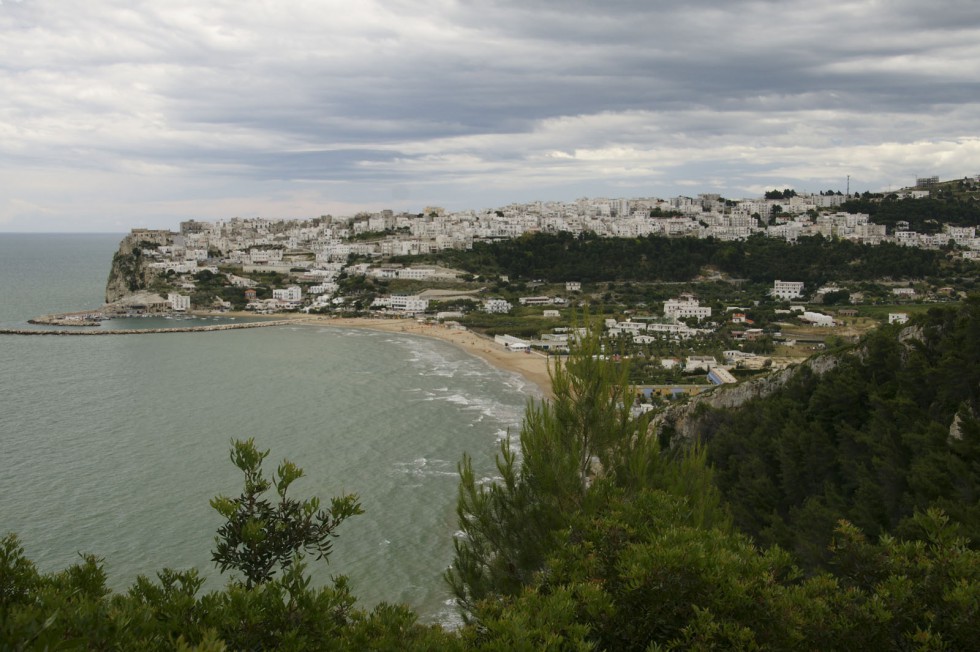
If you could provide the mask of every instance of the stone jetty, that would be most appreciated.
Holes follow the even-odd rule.
[[[279,326],[291,324],[296,324],[296,320],[272,320],[242,323],[165,328],[139,329],[76,330],[36,329],[0,329],[0,335],[49,335],[72,336],[125,335],[158,334],[165,333],[207,332]]]

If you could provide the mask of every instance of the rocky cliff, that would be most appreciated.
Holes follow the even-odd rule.
[[[802,364],[734,385],[717,387],[710,391],[693,397],[685,404],[670,407],[651,421],[650,428],[658,434],[663,434],[668,429],[673,431],[672,441],[678,444],[696,440],[700,429],[699,418],[706,408],[722,409],[727,408],[737,408],[752,399],[767,397],[782,387],[795,375],[801,373],[810,373],[822,375],[838,366],[839,359],[837,355],[828,354],[808,359]]]
[[[154,270],[148,266],[148,262],[143,254],[143,249],[148,246],[153,246],[153,242],[148,242],[142,234],[130,233],[120,243],[119,248],[114,255],[106,286],[105,299],[107,303],[111,303],[131,294],[148,288],[156,274]]]

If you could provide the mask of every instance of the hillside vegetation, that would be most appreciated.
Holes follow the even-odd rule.
[[[885,327],[868,335],[850,355],[841,355],[836,368],[819,376],[804,368],[773,395],[746,403],[740,410],[703,410],[696,426],[717,472],[718,486],[731,506],[738,527],[764,544],[778,544],[794,552],[809,568],[829,560],[825,543],[839,519],[845,518],[870,535],[892,534],[909,537],[914,535],[914,511],[938,506],[960,524],[963,534],[980,542],[980,420],[980,302],[974,297],[955,310],[932,309],[906,328]]]
[[[802,281],[809,287],[817,287],[829,281],[864,280],[880,278],[918,278],[939,273],[945,267],[955,268],[956,262],[945,262],[945,252],[905,247],[889,243],[874,246],[816,236],[801,238],[795,243],[758,235],[743,241],[727,242],[713,239],[673,238],[652,235],[638,238],[607,238],[586,234],[578,236],[564,232],[553,234],[535,234],[492,243],[475,243],[472,251],[448,250],[427,259],[480,275],[508,274],[515,278],[591,282],[626,281],[689,281],[697,277],[706,266],[711,266],[733,277],[770,284],[775,279]]]

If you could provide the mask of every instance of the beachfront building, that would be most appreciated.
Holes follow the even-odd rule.
[[[299,303],[302,299],[302,291],[299,285],[294,285],[286,288],[274,289],[272,292],[273,298],[278,300],[293,303]]]
[[[373,308],[385,308],[396,311],[414,313],[423,312],[428,309],[429,300],[416,295],[391,295],[391,296],[375,298],[372,304]]]
[[[496,335],[494,339],[495,343],[502,345],[506,349],[512,351],[530,351],[530,344],[526,341],[511,335]]]
[[[178,294],[179,293],[168,293],[168,301],[170,301],[172,309],[178,312],[185,312],[191,308],[190,296]]]

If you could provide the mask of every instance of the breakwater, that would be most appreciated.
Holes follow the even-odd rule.
[[[125,335],[196,332],[207,332],[268,327],[295,324],[297,320],[274,320],[272,321],[251,322],[243,323],[165,328],[133,329],[84,330],[6,329],[0,329],[0,335],[49,335],[74,336]]]

